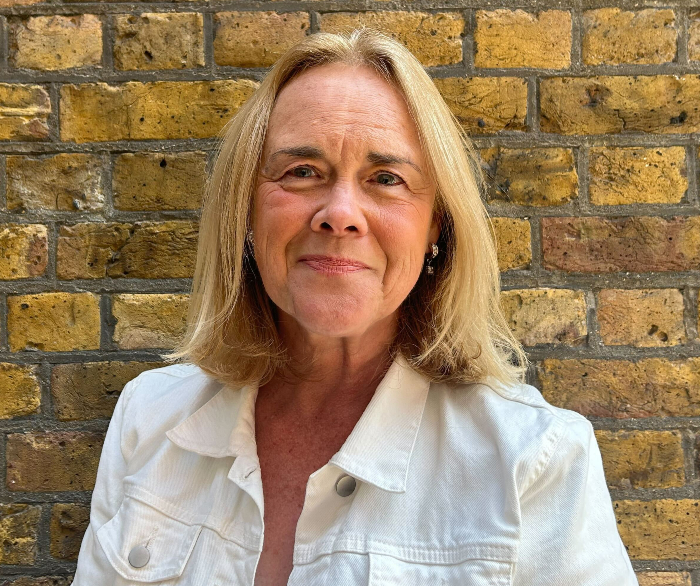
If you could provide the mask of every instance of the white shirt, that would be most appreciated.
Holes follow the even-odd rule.
[[[347,441],[328,463],[309,476],[303,508],[296,529],[290,586],[448,586],[639,586],[619,534],[599,452],[591,423],[579,413],[549,405],[536,388],[524,384],[507,388],[497,384],[448,385],[429,382],[399,358],[393,363]],[[92,498],[90,523],[82,543],[73,586],[134,586],[151,583],[184,586],[251,586],[263,543],[263,489],[254,433],[254,412],[257,384],[233,390],[191,364],[178,364],[143,372],[124,387],[108,429]]]

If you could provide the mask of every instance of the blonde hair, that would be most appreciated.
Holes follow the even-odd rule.
[[[220,132],[214,164],[206,183],[185,337],[165,359],[173,362],[183,357],[225,383],[238,386],[254,382],[262,384],[290,363],[276,328],[275,308],[266,294],[246,240],[257,175],[270,114],[281,89],[291,79],[309,68],[334,62],[370,66],[402,92],[418,132],[428,164],[437,186],[435,211],[441,227],[434,275],[422,275],[400,308],[398,332],[391,350],[392,356],[403,355],[412,367],[435,381],[466,383],[492,378],[506,384],[522,381],[528,363],[525,353],[509,329],[500,306],[500,278],[491,223],[480,196],[484,181],[475,149],[418,60],[402,44],[372,29],[362,28],[343,34],[319,33],[308,36],[280,57],[253,94]]]

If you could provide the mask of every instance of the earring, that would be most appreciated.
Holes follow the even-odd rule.
[[[249,229],[247,232],[246,236],[246,240],[251,249],[254,249],[254,244],[253,231]]]
[[[433,259],[437,257],[439,250],[436,244],[432,242],[431,247],[432,255],[426,258],[426,272],[429,276],[434,274],[434,268],[431,263]]]

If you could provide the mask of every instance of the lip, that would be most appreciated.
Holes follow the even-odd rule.
[[[324,255],[304,255],[298,260],[310,268],[317,271],[332,274],[341,274],[359,271],[370,268],[366,264],[354,259],[343,257],[339,257]]]

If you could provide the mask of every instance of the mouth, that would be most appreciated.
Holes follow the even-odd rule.
[[[298,260],[310,268],[316,271],[329,274],[342,274],[360,271],[365,269],[369,269],[369,265],[353,259],[342,257],[335,257],[323,255],[305,255]]]

